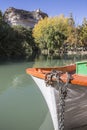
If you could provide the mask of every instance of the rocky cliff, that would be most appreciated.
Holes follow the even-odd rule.
[[[40,20],[46,17],[48,17],[48,15],[40,10],[41,9],[38,9],[34,11],[27,11],[20,9],[18,9],[11,7],[7,9],[4,14],[4,18],[5,22],[6,22],[10,25],[12,26],[13,25],[21,25],[25,27],[32,27],[30,28],[34,27],[35,24]]]

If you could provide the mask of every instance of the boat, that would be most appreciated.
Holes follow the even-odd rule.
[[[71,74],[72,76],[71,84],[79,85],[83,86],[87,86],[87,75],[85,74],[83,74],[81,73],[82,74],[76,73],[76,64],[72,64],[74,65],[69,65],[60,67],[48,68],[28,68],[26,71],[27,73],[33,76],[41,79],[45,79],[45,74],[51,72],[53,70],[54,70],[65,72],[69,72],[73,74]],[[60,78],[61,78],[62,81],[65,82],[67,81],[67,74],[65,73],[63,73]],[[86,70],[87,68],[87,61],[85,65],[86,66]],[[87,70],[86,71],[84,69],[84,71],[86,74]],[[81,71],[79,69],[78,67],[78,71]],[[80,63],[83,64],[83,63],[84,62]],[[85,67],[83,66],[82,66],[83,68]]]
[[[73,129],[80,130],[80,126],[81,127],[87,126],[87,114],[85,114],[87,111],[87,95],[86,97],[87,89],[87,61],[82,61],[84,62],[77,62],[74,64],[64,66],[47,68],[27,68],[26,71],[27,74],[31,75],[31,76],[39,88],[47,104],[53,122],[54,130],[68,130]],[[66,107],[65,109],[64,120],[62,125],[66,125],[61,127],[60,129],[59,114],[59,98],[60,100],[59,90],[60,86],[64,86],[64,84],[67,85],[68,95],[66,99],[65,100]],[[58,84],[59,81],[61,85]],[[84,111],[85,108],[85,113]],[[70,115],[70,120],[69,118]],[[69,87],[68,85],[69,83]]]

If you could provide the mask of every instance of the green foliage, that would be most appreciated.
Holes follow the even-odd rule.
[[[0,11],[0,23],[1,23],[3,18],[1,10]]]
[[[82,26],[87,26],[87,20],[84,16],[82,23]]]
[[[32,53],[36,46],[35,45],[34,40],[32,36],[32,29],[27,28],[29,29],[27,29],[21,26],[14,26],[12,27],[10,26],[4,21],[3,16],[1,10],[0,12],[0,56],[13,57],[15,57],[20,56],[25,57]]]
[[[27,30],[26,28],[19,26],[10,27],[8,24],[5,23],[4,22],[0,28],[0,55],[3,56],[1,55],[9,57],[23,56],[21,57],[25,56],[24,57],[30,54],[30,52],[31,54],[35,46],[34,41],[32,36],[32,32],[31,28],[30,30]]]
[[[35,39],[36,43],[38,43],[40,48],[44,48],[51,49],[60,48],[62,45],[65,39],[66,39],[67,33],[68,19],[66,18],[62,15],[61,16],[52,18],[46,18],[38,22],[37,26],[36,24],[33,30],[33,35]]]
[[[65,35],[60,32],[57,30],[55,30],[53,26],[49,26],[45,31],[44,38],[44,40],[46,44],[48,49],[53,49],[60,48],[62,45],[65,39]]]
[[[87,46],[87,22],[86,18],[84,22],[83,20],[83,24],[81,30],[80,36],[81,42],[83,46]]]

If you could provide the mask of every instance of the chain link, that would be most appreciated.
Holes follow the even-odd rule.
[[[67,88],[68,84],[70,81],[71,77],[69,73],[67,73],[67,80],[65,84],[63,84],[62,80],[60,79],[62,78],[60,78],[63,73],[64,72],[53,70],[51,72],[46,74],[45,77],[46,86],[52,85],[50,86],[55,87],[55,83],[53,82],[56,82],[58,87],[59,93],[59,114],[58,118],[59,122],[59,130],[64,130],[64,119],[65,105],[65,99],[67,95]]]

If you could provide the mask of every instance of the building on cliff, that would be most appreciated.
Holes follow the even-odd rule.
[[[12,26],[15,25],[20,25],[24,27],[29,27],[33,28],[36,23],[40,20],[46,17],[48,17],[48,15],[40,10],[41,9],[38,9],[34,11],[27,11],[20,9],[18,9],[11,7],[7,9],[4,14],[4,18],[5,22],[9,23],[8,24]]]

